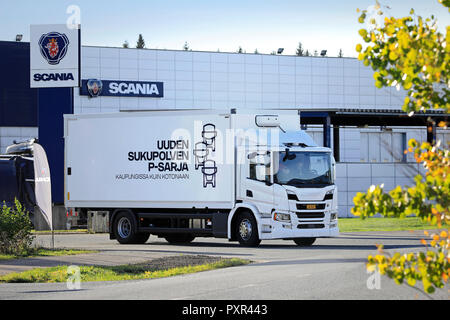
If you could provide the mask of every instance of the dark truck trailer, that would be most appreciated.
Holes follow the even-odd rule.
[[[34,212],[35,201],[34,184],[34,176],[33,159],[32,157],[17,155],[0,155],[0,201],[7,206],[13,206],[16,198],[30,213]]]
[[[35,183],[46,182],[48,169],[48,163],[42,167],[43,163],[40,164],[42,169],[38,172],[35,172],[35,148],[38,144],[38,139],[32,139],[22,142],[15,143],[6,148],[6,153],[0,156],[0,205],[4,204],[9,207],[13,207],[16,198],[30,214],[31,220],[35,229],[47,228],[48,222],[43,215],[34,216],[36,212],[42,211],[42,209],[37,209],[39,206],[37,197]],[[85,215],[76,213],[68,212],[62,212],[58,210],[59,214],[55,215],[56,220],[52,218],[53,222],[58,221],[58,227],[68,228],[67,221],[70,217],[70,227],[86,227],[87,223],[86,211],[82,212]],[[52,208],[57,208],[57,205]],[[41,198],[41,205],[43,204]]]

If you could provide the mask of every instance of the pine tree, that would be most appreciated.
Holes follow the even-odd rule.
[[[301,42],[299,42],[298,48],[296,50],[296,55],[299,56],[304,56],[304,52]]]
[[[139,35],[137,43],[136,48],[140,49],[145,48],[145,42],[143,38],[142,34],[139,34]]]
[[[343,53],[342,49],[340,49],[338,55],[338,57],[342,58],[343,57]]]
[[[189,50],[189,46],[187,42],[185,42],[183,48],[183,50],[188,51]]]
[[[129,48],[129,45],[128,41],[125,41],[122,45],[123,48]]]

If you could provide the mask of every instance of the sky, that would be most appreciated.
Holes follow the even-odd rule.
[[[156,49],[172,49],[181,50],[186,41],[192,51],[209,51],[236,52],[240,46],[246,53],[252,53],[257,49],[259,53],[270,53],[284,47],[284,55],[294,55],[299,42],[311,52],[327,50],[327,56],[337,56],[340,49],[346,57],[356,57],[355,45],[362,41],[357,31],[363,26],[357,22],[359,15],[355,9],[365,9],[375,4],[375,0],[306,0],[224,0],[220,1],[210,0],[130,0],[126,1],[106,0],[42,0],[38,1],[26,0],[1,0],[0,5],[0,41],[14,41],[17,34],[23,34],[23,41],[29,41],[29,24],[53,24],[66,23],[76,11],[67,12],[71,5],[78,6],[82,33],[82,45],[120,47],[126,40],[131,47],[135,47],[138,35],[142,34],[147,48]],[[408,15],[411,8],[418,14],[424,17],[436,16],[441,33],[450,23],[450,13],[436,0],[386,0],[379,3],[389,6],[388,14],[397,17]]]

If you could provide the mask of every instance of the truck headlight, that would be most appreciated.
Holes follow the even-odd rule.
[[[274,213],[274,218],[272,218],[276,221],[285,222],[290,222],[291,220],[290,215],[288,214],[278,213]]]

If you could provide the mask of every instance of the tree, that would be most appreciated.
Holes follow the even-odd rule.
[[[183,50],[188,51],[189,50],[189,46],[187,42],[185,42],[183,46]]]
[[[296,55],[299,56],[304,56],[304,51],[301,43],[300,41],[296,50]]]
[[[241,46],[240,45],[237,51],[237,53],[244,53],[244,52]]]
[[[145,42],[143,38],[142,34],[139,34],[138,40],[137,41],[136,48],[140,49],[145,48]]]
[[[128,41],[125,41],[122,46],[124,48],[129,48],[129,44]]]
[[[338,55],[339,58],[342,58],[343,57],[343,53],[342,49],[340,49]]]
[[[256,48],[254,52],[255,54],[259,54],[259,52],[257,48]]]
[[[305,55],[303,56],[307,56],[307,57],[312,55],[310,54],[309,50],[306,50]]]
[[[23,255],[29,254],[32,250],[32,244],[34,237],[32,234],[32,225],[29,214],[16,198],[13,206],[7,207],[5,201],[0,207],[0,253],[4,254]]]
[[[435,17],[424,19],[411,9],[410,15],[402,18],[384,17],[384,24],[379,24],[376,18],[369,18],[369,30],[360,29],[359,33],[367,45],[364,49],[360,43],[355,47],[359,54],[358,59],[363,61],[364,65],[373,67],[375,84],[378,88],[390,86],[400,87],[407,91],[402,109],[413,117],[415,112],[435,108],[443,109],[446,113],[450,112],[449,92],[450,50],[450,26],[446,26],[446,35],[441,34],[436,27]],[[413,139],[408,142],[409,148],[405,152],[413,153],[416,161],[422,164],[426,170],[425,177],[419,175],[415,177],[415,185],[408,187],[398,186],[389,192],[384,192],[384,186],[371,186],[366,193],[358,193],[354,199],[353,214],[364,218],[380,213],[384,216],[401,218],[414,214],[430,224],[440,228],[450,223],[450,164],[449,145],[443,146],[438,142],[434,145],[427,142],[421,143]],[[429,244],[424,238],[422,242],[427,248],[427,252],[388,255],[379,246],[379,254],[374,257],[368,256],[368,270],[375,270],[394,279],[399,285],[405,281],[412,287],[420,280],[426,293],[432,293],[437,288],[443,288],[450,276],[450,258],[449,253],[450,239],[448,230],[425,236],[432,238]],[[359,22],[364,24],[370,13],[364,10],[359,17]],[[381,6],[377,3],[375,17],[384,16]],[[450,11],[450,1],[439,1]],[[443,121],[438,125],[447,128],[448,123]]]
[[[317,56],[319,55],[317,50],[314,50],[314,56],[318,57]]]

